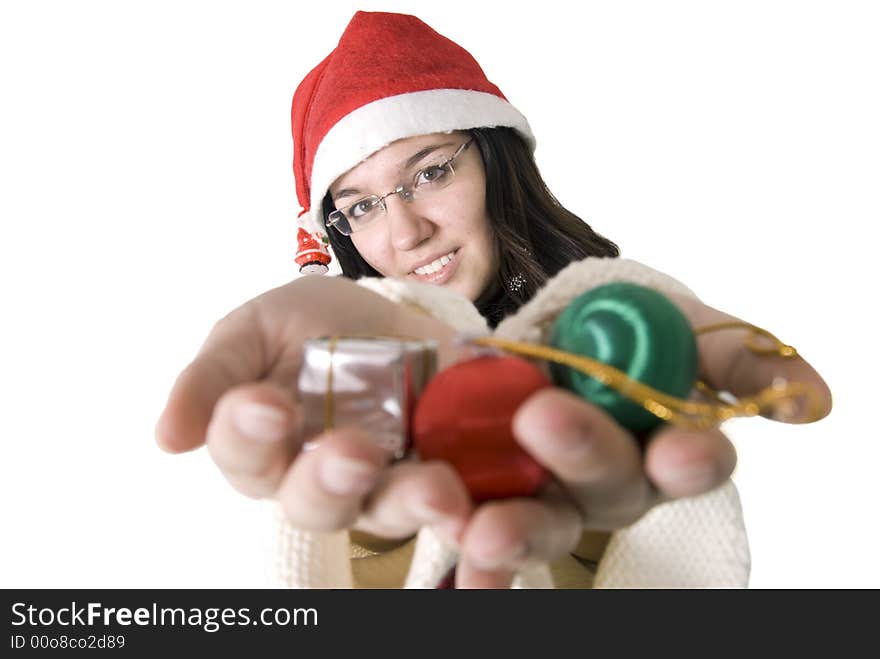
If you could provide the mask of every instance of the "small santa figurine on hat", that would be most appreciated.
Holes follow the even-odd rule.
[[[306,275],[327,273],[331,257],[323,239],[317,235],[309,232],[300,225],[297,236],[298,248],[294,261],[300,266],[300,273]]]

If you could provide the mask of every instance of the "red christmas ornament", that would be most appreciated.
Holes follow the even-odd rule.
[[[534,393],[553,384],[536,366],[521,358],[489,356],[462,362],[442,371],[431,380],[419,398],[413,419],[412,433],[415,446],[421,458],[426,460],[439,459],[449,462],[459,474],[476,502],[509,497],[531,495],[550,478],[547,470],[526,453],[515,440],[512,429],[512,418],[519,406]]]

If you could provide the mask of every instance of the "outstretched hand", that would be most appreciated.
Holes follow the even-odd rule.
[[[191,450],[204,444],[228,481],[240,492],[254,498],[277,498],[291,522],[302,529],[319,530],[353,528],[384,537],[405,538],[425,525],[433,525],[448,538],[458,537],[471,511],[470,499],[459,477],[444,463],[389,462],[391,457],[362,429],[344,427],[323,433],[314,450],[302,451],[302,410],[296,395],[305,339],[335,334],[360,334],[422,336],[438,341],[438,368],[448,366],[456,355],[454,330],[438,320],[394,303],[343,278],[305,277],[268,292],[239,307],[216,324],[195,359],[178,376],[156,427],[157,443],[170,453]]]
[[[612,530],[632,524],[659,502],[707,493],[727,481],[734,469],[737,457],[732,443],[719,428],[697,431],[666,424],[651,436],[643,451],[634,437],[603,410],[564,389],[550,388],[537,392],[521,406],[513,420],[514,433],[521,445],[555,475],[555,481],[541,498],[508,500],[484,504],[472,516],[462,540],[462,559],[456,574],[459,586],[508,587],[516,570],[529,560],[552,560],[573,550],[583,529]],[[745,346],[746,329],[733,329],[698,336],[699,378],[718,391],[728,391],[738,397],[754,394],[780,377],[814,386],[821,402],[820,418],[831,410],[831,393],[820,375],[802,358],[786,359],[756,355]],[[694,329],[739,320],[686,296],[668,296],[683,312]],[[786,422],[803,422],[805,409],[794,409]]]

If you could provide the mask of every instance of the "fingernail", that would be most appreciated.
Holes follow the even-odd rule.
[[[528,553],[528,548],[526,543],[519,543],[492,552],[487,556],[470,556],[471,561],[478,567],[485,570],[490,570],[505,567],[510,567],[517,562],[525,558]]]
[[[263,441],[277,441],[283,438],[286,432],[286,415],[278,409],[267,405],[255,403],[248,403],[239,407],[234,414],[234,422],[240,432],[248,438]]]
[[[675,483],[676,488],[680,488],[685,491],[696,494],[704,491],[714,484],[716,475],[714,467],[711,465],[701,464],[688,464],[676,465],[669,468],[666,475]]]
[[[558,455],[563,458],[571,460],[581,460],[589,453],[593,446],[588,435],[580,430],[570,429],[561,433],[555,438]]]
[[[319,476],[324,487],[331,493],[344,496],[361,495],[369,491],[373,486],[378,476],[378,471],[374,465],[363,461],[337,456],[328,456],[319,467]]]

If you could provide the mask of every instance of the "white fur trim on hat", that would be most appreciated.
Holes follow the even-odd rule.
[[[535,149],[535,140],[527,120],[516,108],[503,98],[486,92],[455,89],[441,89],[407,93],[380,99],[354,110],[339,121],[330,129],[319,145],[312,165],[310,212],[314,225],[323,228],[322,200],[334,180],[382,148],[397,140],[422,135],[483,127],[504,126],[514,128],[525,138],[531,149]]]

